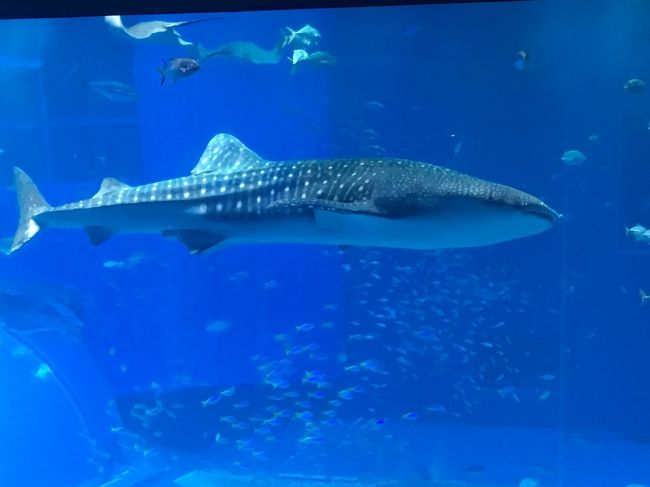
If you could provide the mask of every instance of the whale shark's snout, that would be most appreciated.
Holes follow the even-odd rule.
[[[523,213],[527,214],[540,219],[547,222],[548,226],[551,226],[560,219],[562,215],[557,212],[541,201],[535,204],[527,207],[523,209]]]

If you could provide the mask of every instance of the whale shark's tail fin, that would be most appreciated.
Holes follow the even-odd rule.
[[[19,168],[14,167],[14,175],[20,216],[19,217],[19,225],[8,253],[12,253],[20,248],[28,241],[37,234],[40,229],[38,225],[33,219],[34,216],[50,209],[51,207],[42,196],[36,186],[27,174]]]

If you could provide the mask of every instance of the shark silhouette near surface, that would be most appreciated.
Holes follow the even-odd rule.
[[[513,188],[426,163],[400,159],[370,158],[276,162],[264,160],[230,134],[219,134],[212,138],[190,176],[133,187],[111,178],[104,179],[98,192],[92,198],[54,207],[47,204],[30,178],[19,168],[14,169],[20,214],[19,226],[9,252],[15,252],[42,229],[53,227],[83,228],[93,244],[100,244],[116,233],[129,232],[159,233],[179,240],[194,254],[227,243],[305,243],[427,249],[483,246],[536,234],[550,228],[560,215],[538,198]]]

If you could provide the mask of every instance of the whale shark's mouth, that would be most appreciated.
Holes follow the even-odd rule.
[[[547,206],[543,205],[538,205],[533,207],[528,207],[523,210],[524,214],[529,214],[545,220],[552,224],[556,222],[562,216],[554,210]]]

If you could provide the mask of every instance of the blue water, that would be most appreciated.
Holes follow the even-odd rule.
[[[177,242],[154,235],[122,234],[95,248],[79,230],[46,230],[18,252],[0,259],[0,486],[89,486],[310,485],[319,474],[335,485],[604,486],[650,485],[650,375],[648,307],[640,305],[638,288],[648,288],[648,245],[626,236],[625,226],[650,225],[649,94],[633,95],[622,88],[629,78],[650,79],[647,45],[650,17],[644,1],[603,2],[551,1],[225,14],[218,20],[178,28],[184,39],[213,48],[232,41],[250,41],[269,51],[280,41],[282,28],[312,25],[322,34],[317,49],[332,54],[337,63],[324,66],[291,65],[292,46],[285,48],[276,64],[256,64],[225,56],[205,59],[198,74],[161,86],[157,69],[165,58],[189,55],[185,48],[119,38],[98,18],[3,22],[0,52],[0,236],[11,237],[18,221],[11,167],[17,164],[31,176],[51,204],[58,204],[92,196],[107,175],[135,185],[189,174],[213,134],[230,132],[266,159],[396,156],[434,163],[513,186],[538,196],[563,214],[562,220],[546,233],[489,247],[428,251],[286,245],[233,246],[195,257]],[[137,100],[118,102],[92,88],[94,81],[122,82],[137,91]],[[566,150],[581,150],[588,159],[576,167],[560,159]],[[124,17],[127,26],[159,17]],[[514,64],[521,49],[530,55],[523,66]],[[177,15],[164,20],[188,20],[202,17]]]

